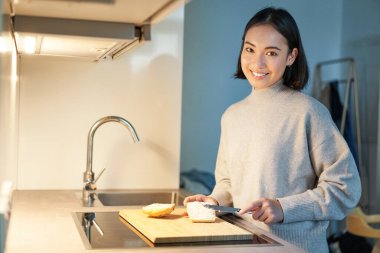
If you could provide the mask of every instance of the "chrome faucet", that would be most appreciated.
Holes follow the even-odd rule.
[[[96,182],[104,171],[104,169],[94,181],[94,177],[95,175],[92,169],[93,145],[93,141],[96,130],[103,124],[109,122],[117,122],[125,126],[129,131],[135,143],[136,142],[140,142],[139,138],[132,124],[123,118],[116,116],[107,116],[100,119],[96,122],[94,124],[91,128],[88,135],[87,148],[87,164],[83,179],[84,184],[83,191],[83,200],[88,204],[92,203],[95,198],[94,192],[96,189]]]

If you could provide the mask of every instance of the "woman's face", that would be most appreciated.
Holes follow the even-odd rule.
[[[264,24],[266,25],[259,25],[251,27],[247,32],[245,38],[242,52],[241,53],[241,66],[244,74],[251,85],[256,89],[266,88],[271,86],[281,79],[287,65],[292,65],[297,55],[298,50],[294,49],[290,53],[286,38],[284,37],[270,25]]]

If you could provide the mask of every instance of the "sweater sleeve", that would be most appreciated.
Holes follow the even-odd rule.
[[[214,188],[210,196],[217,200],[219,205],[227,206],[232,205],[231,185],[230,178],[226,163],[226,128],[222,125],[224,125],[223,121],[224,123],[225,114],[222,118],[221,134],[218,152],[216,163],[215,175],[215,179],[216,183]]]
[[[310,158],[317,180],[315,188],[311,189],[299,194],[278,198],[282,206],[284,213],[284,223],[294,222],[308,220],[326,220],[343,219],[348,212],[357,205],[361,195],[361,184],[358,171],[353,157],[345,140],[331,120],[327,125],[332,127],[326,129],[318,130],[320,136],[313,136],[310,152]],[[316,139],[323,140],[318,142]]]

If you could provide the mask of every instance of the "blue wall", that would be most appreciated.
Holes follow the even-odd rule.
[[[350,56],[356,58],[356,70],[359,90],[358,92],[359,96],[361,132],[363,165],[361,170],[361,174],[363,185],[362,202],[368,206],[368,210],[374,213],[380,213],[380,167],[379,118],[378,116],[380,112],[379,107],[380,63],[380,30],[378,25],[380,22],[380,1],[364,0],[366,1],[345,0],[343,7],[343,45],[342,50],[344,55]]]

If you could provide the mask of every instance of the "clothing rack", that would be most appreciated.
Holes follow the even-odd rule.
[[[315,75],[313,89],[313,93],[315,97],[320,98],[321,93],[321,89],[327,82],[322,80],[322,67],[330,65],[343,64],[347,64],[348,68],[348,73],[346,79],[335,79],[340,85],[341,83],[345,84],[344,100],[343,105],[342,119],[340,129],[341,134],[343,134],[346,126],[346,120],[348,111],[349,103],[349,99],[351,90],[353,91],[354,95],[355,124],[356,128],[357,147],[358,165],[360,171],[363,167],[362,155],[361,138],[361,132],[359,108],[358,97],[358,85],[356,73],[356,64],[354,58],[340,58],[342,59],[337,59],[321,62],[316,65],[315,71]]]
[[[343,107],[341,119],[341,123],[339,129],[341,134],[344,135],[349,104],[350,92],[353,92],[356,135],[358,165],[358,169],[361,173],[361,176],[364,177],[368,187],[365,191],[368,203],[370,195],[368,177],[368,173],[364,170],[362,158],[362,151],[360,119],[358,97],[358,83],[356,73],[356,64],[354,58],[341,58],[318,63],[315,68],[315,75],[313,89],[313,96],[320,100],[322,99],[322,87],[334,81],[340,85],[344,85],[344,92]],[[347,66],[347,78],[338,78],[326,81],[322,80],[322,68],[333,65],[338,66],[340,65]],[[345,231],[345,221],[331,222],[328,231],[328,237],[331,238]],[[344,69],[340,69],[341,72]]]

